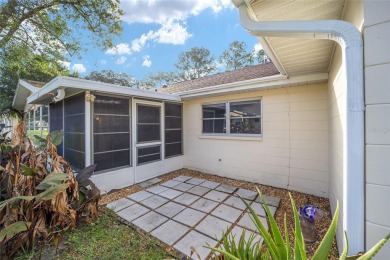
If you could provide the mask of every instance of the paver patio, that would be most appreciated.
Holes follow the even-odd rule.
[[[195,253],[191,255],[191,248],[195,249],[201,259],[207,259],[212,250],[202,247],[207,244],[217,246],[221,239],[223,232],[229,231],[235,234],[236,241],[245,229],[246,237],[255,232],[256,236],[255,241],[261,240],[260,235],[256,234],[256,229],[250,218],[245,205],[238,196],[243,197],[254,209],[266,226],[265,212],[256,192],[219,183],[182,175],[164,183],[133,194],[129,196],[110,203],[106,206],[115,211],[118,215],[161,241],[193,259],[198,259]],[[268,204],[273,215],[274,215],[281,199],[275,197],[263,196]]]

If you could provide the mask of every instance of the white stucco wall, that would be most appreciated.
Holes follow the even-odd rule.
[[[366,118],[366,226],[366,248],[370,248],[386,235],[390,233],[390,209],[389,205],[390,193],[390,1],[380,1],[366,0],[364,3],[364,32],[365,54],[365,84]],[[390,253],[390,242],[377,255],[376,259],[389,259]]]
[[[317,85],[290,87],[281,89],[260,91],[206,98],[184,101],[184,166],[190,168],[221,176],[229,177],[299,191],[324,197],[328,197],[328,132],[327,87],[326,83]],[[250,98],[261,97],[263,101],[263,135],[262,139],[244,137],[240,138],[216,137],[205,138],[201,133],[202,123],[201,117],[202,113],[202,104],[206,103]]]

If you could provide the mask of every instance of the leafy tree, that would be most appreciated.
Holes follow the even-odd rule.
[[[189,51],[183,52],[179,55],[178,60],[175,66],[179,71],[178,76],[181,80],[190,80],[208,75],[213,71],[214,71],[216,67],[214,63],[215,59],[211,54],[209,50],[203,47],[194,47]]]
[[[83,43],[79,40],[84,39],[79,35],[87,35],[91,43],[97,46],[106,48],[112,46],[112,36],[117,35],[122,31],[120,18],[123,13],[119,6],[119,0],[85,0],[81,1],[67,0],[31,0],[25,1],[9,0],[0,2],[0,40],[1,56],[11,49],[22,48],[37,54],[53,55],[57,57],[63,57],[64,54],[71,54],[78,53]],[[88,31],[91,33],[84,33]]]
[[[148,89],[151,88],[156,87],[160,87],[164,85],[167,85],[181,81],[179,77],[176,73],[172,72],[161,72],[161,71],[154,74],[150,73],[145,76],[143,80],[139,81],[139,84],[140,88]]]
[[[70,73],[58,62],[67,60],[68,55],[80,54],[82,47],[90,43],[97,47],[103,48],[112,47],[113,35],[119,35],[122,30],[120,17],[124,13],[119,7],[119,0],[85,0],[81,1],[69,0],[30,0],[26,1],[9,0],[0,2],[0,96],[1,100],[0,109],[0,114],[8,114],[13,112],[11,106],[13,95],[19,78],[34,80],[48,81],[58,75],[65,75]]]
[[[265,63],[270,61],[269,57],[267,55],[264,50],[265,49],[261,49],[256,52],[257,51],[253,50],[253,55],[259,64]]]
[[[227,48],[221,55],[219,59],[220,64],[221,63],[226,64],[226,69],[229,70],[235,70],[253,64],[253,58],[252,53],[247,51],[247,47],[245,43],[245,42],[234,41],[229,44],[228,50]]]
[[[127,75],[129,74],[119,72],[115,72],[111,70],[104,70],[100,71],[92,71],[89,75],[85,77],[85,79],[97,81],[107,83],[113,84],[130,87],[134,87],[137,86],[137,82],[134,77]]]
[[[70,74],[68,69],[55,59],[51,58],[47,56],[30,53],[30,54],[25,53],[22,59],[20,55],[25,52],[14,49],[13,52],[7,53],[5,57],[7,62],[0,61],[0,115],[21,115],[20,113],[12,108],[12,103],[17,83],[19,79],[35,80],[45,82],[47,82],[59,75],[78,77],[77,73]]]

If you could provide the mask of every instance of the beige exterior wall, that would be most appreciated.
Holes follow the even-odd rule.
[[[389,205],[390,193],[390,1],[382,1],[366,0],[364,3],[364,32],[365,54],[365,84],[366,118],[366,248],[370,248],[386,235],[390,233],[390,209]],[[376,259],[388,259],[390,255],[390,243],[387,243],[377,256]]]
[[[328,197],[328,114],[327,85],[323,84],[292,87],[280,89],[252,92],[184,101],[184,166],[190,168],[221,176],[235,178],[277,187],[286,188],[324,197]],[[262,98],[263,118],[263,135],[262,139],[249,137],[231,138],[222,136],[207,138],[201,134],[202,124],[202,104],[214,102],[244,99],[257,97]]]
[[[328,101],[329,117],[328,119],[329,129],[329,198],[332,212],[335,212],[337,201],[338,201],[342,210],[343,205],[343,166],[343,154],[344,150],[343,141],[343,132],[346,128],[346,77],[343,65],[342,51],[339,45],[336,44],[329,71],[328,88]],[[346,5],[343,19],[355,25],[360,31],[363,23],[363,1],[348,1]],[[343,248],[344,231],[343,222],[343,212],[340,210],[337,233],[337,242],[339,251]]]

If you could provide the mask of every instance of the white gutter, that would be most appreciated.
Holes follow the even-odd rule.
[[[280,88],[298,84],[309,83],[314,83],[325,82],[328,78],[328,73],[318,73],[314,74],[291,77],[289,78],[285,75],[280,75],[282,74],[261,78],[241,81],[224,84],[192,90],[176,93],[178,95],[184,100],[192,99],[202,97],[216,95],[253,91],[260,90]]]
[[[50,93],[54,93],[58,88],[64,88],[62,89],[71,88],[80,89],[92,91],[97,91],[107,93],[141,97],[164,100],[177,101],[181,101],[180,97],[175,95],[161,93],[144,90],[136,89],[129,87],[119,86],[117,85],[99,82],[82,79],[60,76],[58,76],[43,87],[28,97],[27,102],[29,104],[33,103],[40,99],[40,98],[45,97]]]
[[[231,0],[239,8],[239,12],[242,25],[250,33],[256,36],[269,37],[285,37],[319,39],[328,39],[336,42],[341,46],[343,53],[343,64],[346,74],[347,85],[346,90],[346,128],[343,134],[343,220],[343,227],[347,231],[349,240],[349,254],[355,254],[365,250],[364,243],[365,232],[364,227],[364,158],[364,94],[363,71],[363,46],[361,34],[353,25],[347,22],[339,20],[297,21],[262,21],[256,22],[250,19],[247,12],[247,8],[244,0]]]

